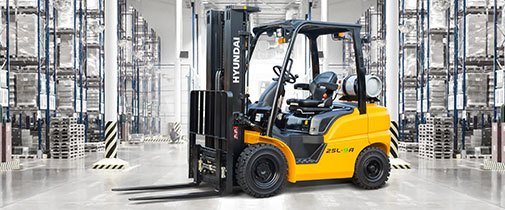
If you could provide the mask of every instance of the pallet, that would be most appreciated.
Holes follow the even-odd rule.
[[[74,159],[81,158],[85,157],[85,154],[68,155],[58,155],[54,154],[56,155],[51,155],[51,158],[54,159]]]
[[[491,170],[496,171],[505,172],[505,162],[498,162],[491,160],[484,160],[483,168],[487,170]]]
[[[14,159],[36,159],[39,157],[36,155],[14,155],[14,154],[10,156]]]
[[[399,151],[402,152],[418,152],[419,150],[419,143],[405,142],[399,142]]]
[[[421,158],[434,159],[452,159],[452,155],[434,155],[424,154],[420,154],[417,156]]]
[[[85,152],[101,152],[105,151],[105,144],[102,142],[87,142],[89,143],[85,143],[84,148]]]
[[[0,162],[0,171],[8,171],[20,169],[20,164],[19,160],[11,160],[13,161],[5,162]]]
[[[466,158],[469,159],[491,159],[492,157],[492,155],[481,155],[483,154],[479,155],[475,155],[475,154],[473,155],[466,155]]]

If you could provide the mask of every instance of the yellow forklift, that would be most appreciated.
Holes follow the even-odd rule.
[[[225,11],[210,11],[207,15],[207,89],[191,91],[190,97],[189,148],[188,160],[191,183],[174,185],[132,187],[113,189],[113,191],[130,191],[163,190],[193,187],[211,187],[211,191],[201,191],[179,195],[134,197],[129,200],[141,201],[190,198],[229,194],[238,188],[254,197],[269,197],[280,193],[288,182],[295,183],[301,181],[351,178],[357,186],[367,189],[376,189],[384,186],[389,177],[390,167],[388,156],[390,149],[390,119],[387,109],[376,104],[379,89],[376,77],[367,76],[363,61],[362,45],[363,40],[360,36],[360,25],[300,20],[291,20],[272,23],[249,30],[249,14],[260,11],[256,7],[228,6]],[[273,36],[288,47],[281,66],[273,66],[273,72],[277,75],[255,103],[251,103],[247,92],[249,62],[261,36]],[[330,71],[320,72],[317,38],[329,34],[333,39],[352,40],[356,74],[339,79],[335,73]],[[301,34],[309,43],[312,78],[310,83],[296,83],[298,76],[291,74],[293,63],[292,49]],[[286,94],[285,87],[292,83],[295,89],[307,91],[310,95],[306,98],[283,99]],[[289,108],[282,113],[283,102]],[[261,72],[249,72],[256,75]]]

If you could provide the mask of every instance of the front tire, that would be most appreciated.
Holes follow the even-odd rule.
[[[389,159],[383,150],[379,148],[373,146],[364,149],[359,155],[355,164],[355,168],[354,172],[353,181],[355,185],[364,189],[377,189],[385,185],[389,177],[390,173],[390,166]]]
[[[279,194],[285,186],[287,181],[287,162],[285,157],[281,151],[275,146],[268,144],[256,144],[247,146],[242,152],[239,157],[236,166],[236,180],[244,192],[254,197],[261,198],[270,197]]]

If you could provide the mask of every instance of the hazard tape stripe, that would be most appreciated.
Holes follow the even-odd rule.
[[[106,127],[105,132],[106,133],[105,140],[105,150],[106,158],[117,158],[117,130],[116,128],[117,122],[109,121],[106,123]]]
[[[391,141],[390,145],[391,147],[390,152],[390,156],[394,158],[398,158],[398,125],[396,122],[392,121],[389,129],[391,136]]]

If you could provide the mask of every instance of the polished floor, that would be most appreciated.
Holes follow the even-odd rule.
[[[319,182],[306,182],[295,184],[290,184],[283,194],[271,198],[261,199],[254,199],[242,193],[230,196],[190,200],[180,200],[168,202],[140,203],[129,202],[128,197],[186,192],[188,191],[162,192],[150,192],[138,194],[119,193],[109,191],[114,187],[187,182],[186,175],[186,145],[148,144],[144,145],[122,145],[119,156],[129,162],[131,167],[123,172],[109,172],[90,170],[91,164],[100,158],[102,154],[89,154],[85,159],[75,160],[39,160],[23,161],[21,170],[9,172],[0,172],[0,209],[13,210],[36,209],[151,209],[242,209],[277,209],[388,209],[477,209],[482,210],[505,209],[505,174],[481,170],[479,161],[461,160],[419,160],[413,156],[405,157],[413,164],[414,170],[393,171],[387,186],[379,190],[367,191],[356,188],[347,180],[338,180]]]

